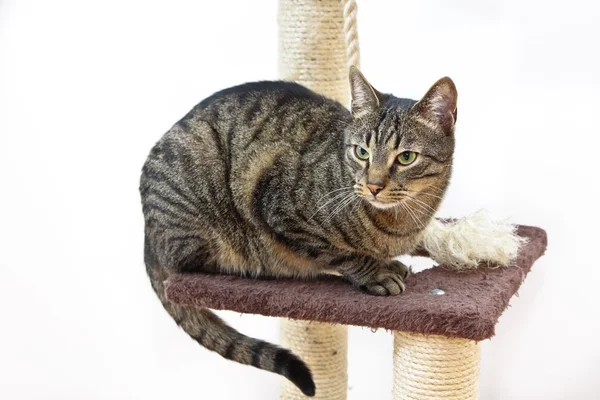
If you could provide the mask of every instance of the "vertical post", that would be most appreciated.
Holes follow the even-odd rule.
[[[347,395],[347,327],[343,325],[335,325],[324,323],[290,320],[281,320],[281,345],[291,350],[310,366],[316,386],[316,395],[310,399],[329,400],[345,400]],[[294,400],[309,399],[300,392],[296,386],[286,379],[281,379],[281,400]]]
[[[349,89],[346,47],[344,28],[343,7],[339,0],[280,0],[278,20],[279,24],[279,73],[281,79],[295,81],[321,94],[336,100],[347,106],[349,102]]]
[[[459,338],[449,338],[444,336],[415,334],[403,332],[394,332],[394,369],[393,400],[404,400],[432,399],[441,400],[478,400],[478,383],[480,352],[479,343],[472,340]]]
[[[356,5],[354,1],[342,0],[279,0],[279,70],[281,79],[295,81],[321,94],[334,99],[349,106],[348,62],[358,63],[358,37],[356,31]],[[313,399],[342,400],[347,399],[347,326],[311,322],[281,320],[281,343],[302,358],[311,369],[316,386],[316,395]],[[282,380],[281,398],[285,400],[306,399],[304,395],[287,380]]]

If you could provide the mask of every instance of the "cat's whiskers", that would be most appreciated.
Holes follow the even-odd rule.
[[[418,224],[421,229],[424,229],[425,227],[425,225],[421,220],[417,214],[415,209],[410,207],[407,203],[405,203],[407,207],[410,211],[415,217],[418,220],[419,224]]]
[[[435,194],[427,192],[421,191],[412,190],[406,189],[393,189],[389,191],[393,193],[398,193],[403,194],[400,192],[407,192],[421,194],[437,198],[441,200],[443,200],[443,198]],[[409,194],[408,196],[413,198],[415,198],[411,196]],[[438,189],[434,187],[432,187],[435,189]]]
[[[400,205],[406,212],[411,218],[416,225],[420,227],[423,225],[421,224],[419,224],[415,218],[414,214],[410,211],[410,209],[405,203],[401,202]]]
[[[350,212],[350,214],[353,214],[357,207],[361,204],[360,198],[361,197],[357,196],[357,200],[358,200],[352,208]]]
[[[428,188],[434,189],[438,191],[443,193],[446,190],[443,188],[441,188],[437,186],[433,185],[428,185]],[[444,168],[446,168],[445,166]]]
[[[415,212],[418,212],[428,218],[429,218],[434,214],[431,212],[432,211],[425,208],[421,205],[418,203],[414,203],[414,205],[420,207],[411,209]]]
[[[428,218],[435,214],[436,210],[428,204],[406,193],[393,193],[389,196],[389,199],[397,201],[400,205],[419,227],[424,228],[424,224],[416,213],[420,214]],[[414,206],[417,206],[419,208],[411,207],[409,202],[414,201]],[[398,192],[401,190],[394,190],[391,192]],[[398,209],[396,206],[396,215]]]
[[[328,219],[329,221],[334,216],[339,213],[345,208],[351,204],[356,200],[358,199],[358,196],[355,195],[353,196],[339,207],[338,208]]]
[[[433,197],[438,199],[442,200],[444,199],[440,196],[425,192],[417,192],[427,196]]]
[[[338,193],[332,198],[321,206],[309,217],[308,221],[309,221],[325,207],[332,202],[338,199],[340,199],[344,198],[349,195],[349,193],[345,192],[341,193]],[[350,194],[354,194],[355,193],[350,193]]]
[[[433,213],[437,212],[436,211],[433,207],[419,199],[415,197],[409,196],[410,200],[408,201],[414,201],[419,205],[423,208]]]
[[[420,227],[424,226],[423,225],[419,217],[415,211],[415,210],[410,207],[407,203],[404,203],[406,206],[407,211],[412,215],[414,216],[414,217],[418,222],[418,226]]]
[[[338,192],[344,190],[348,190],[353,188],[352,186],[348,186],[346,187],[338,188],[326,193],[323,195],[317,200],[316,204],[318,204],[326,197],[333,193]]]
[[[442,197],[431,193],[419,191],[409,190],[409,192],[421,194],[429,196],[443,200],[443,198]]]
[[[332,212],[324,219],[324,222],[328,222],[337,214],[347,206],[351,204],[353,201],[358,199],[358,196],[354,193],[351,194],[347,196],[349,197],[343,198],[340,202],[340,204],[336,206]]]
[[[343,205],[350,199],[351,199],[353,194],[351,193],[347,193],[349,194],[346,194],[340,199],[338,204],[333,205],[333,209],[331,211],[327,212],[329,213],[325,216],[324,221],[330,220],[328,219]]]

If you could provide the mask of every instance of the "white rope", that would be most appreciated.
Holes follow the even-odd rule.
[[[478,382],[480,351],[479,343],[471,340],[433,335],[428,336],[403,332],[394,332],[394,377],[393,400],[474,400],[478,398]]]
[[[360,68],[360,52],[358,36],[357,21],[357,5],[355,0],[341,0],[343,10],[344,26],[344,35],[346,47],[346,52],[347,64],[348,69],[353,65]]]
[[[459,271],[476,269],[481,262],[485,262],[492,266],[510,266],[516,257],[521,246],[526,243],[526,239],[516,235],[516,226],[505,221],[497,219],[485,210],[480,210],[473,214],[453,222],[441,222],[434,218],[425,231],[423,242],[423,246],[429,253],[431,258],[438,263]]]

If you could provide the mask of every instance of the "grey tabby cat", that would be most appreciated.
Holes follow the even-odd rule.
[[[372,295],[399,295],[410,269],[392,257],[413,252],[419,245],[423,231],[438,207],[451,175],[457,100],[456,88],[448,77],[437,81],[419,102],[381,93],[374,89],[356,68],[350,68],[350,80],[352,99],[351,113],[337,102],[321,96],[298,84],[287,82],[262,82],[245,84],[218,92],[200,103],[164,135],[152,150],[143,168],[140,187],[145,221],[145,262],[152,285],[167,311],[186,332],[201,345],[229,359],[283,375],[309,396],[315,395],[315,386],[309,369],[303,361],[286,349],[243,335],[227,325],[209,310],[192,308],[171,303],[164,297],[164,282],[171,274],[201,271],[257,277],[312,277],[335,270],[355,286]]]

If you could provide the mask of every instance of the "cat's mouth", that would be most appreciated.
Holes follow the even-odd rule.
[[[371,198],[372,199],[368,199],[369,203],[375,207],[381,209],[387,209],[392,208],[398,205],[398,202],[394,201],[390,201],[384,200],[383,199]]]

